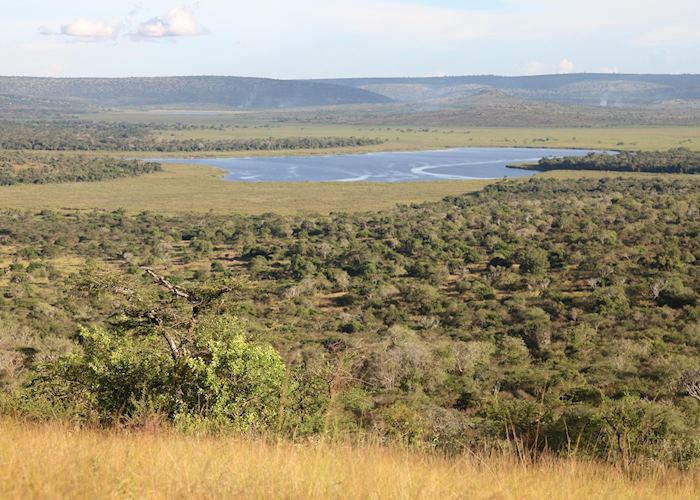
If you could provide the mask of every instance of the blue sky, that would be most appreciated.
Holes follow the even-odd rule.
[[[578,72],[700,73],[700,8],[695,0],[558,0],[251,0],[143,0],[139,1],[85,0],[0,0],[0,48],[1,74],[43,76],[133,76],[215,74],[293,78],[369,76],[417,76],[475,74],[530,74]]]

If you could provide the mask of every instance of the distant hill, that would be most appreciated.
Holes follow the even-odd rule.
[[[462,76],[419,78],[370,78],[318,80],[327,83],[332,83],[371,91],[399,101],[415,102],[475,95],[485,90],[494,89],[510,95],[529,99],[567,104],[579,104],[601,106],[641,106],[679,100],[700,100],[700,75],[588,74],[562,74],[553,75],[509,77],[495,76]]]
[[[82,104],[115,107],[170,106],[224,107],[250,109],[338,105],[343,104],[372,104],[390,102],[390,98],[359,88],[315,81],[278,80],[254,78],[207,76],[127,78],[52,78],[0,77],[0,94],[37,99],[69,101]]]
[[[598,106],[535,100],[514,95],[492,88],[485,88],[474,94],[445,96],[428,100],[412,101],[396,101],[385,104],[343,106],[286,110],[260,110],[247,118],[266,122],[291,123],[321,123],[386,126],[433,127],[588,127],[625,126],[700,126],[700,100],[665,101],[661,104],[633,106]]]
[[[467,76],[420,78],[370,78],[315,80],[281,80],[218,76],[163,77],[145,78],[48,78],[0,77],[0,117],[46,117],[102,108],[150,108],[231,109],[252,110],[279,120],[304,122],[308,120],[335,123],[348,123],[471,126],[586,126],[619,125],[695,125],[700,123],[700,75],[572,74],[516,77],[486,76]]]
[[[0,119],[27,118],[42,118],[61,117],[90,110],[86,105],[73,102],[32,97],[28,96],[0,94]]]

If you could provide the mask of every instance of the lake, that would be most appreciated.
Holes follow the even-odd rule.
[[[544,157],[582,156],[595,151],[558,149],[492,148],[459,148],[446,150],[414,152],[388,152],[361,154],[265,157],[211,158],[202,159],[168,158],[154,160],[164,163],[201,164],[216,167],[226,172],[225,179],[232,181],[255,182],[393,182],[410,181],[488,179],[534,175],[537,171],[506,168],[511,163],[535,162]]]

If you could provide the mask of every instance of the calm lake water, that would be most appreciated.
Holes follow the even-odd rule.
[[[461,148],[448,150],[413,152],[394,152],[344,155],[226,158],[189,159],[183,158],[167,158],[156,160],[166,163],[202,164],[216,167],[226,171],[225,180],[252,182],[332,182],[356,182],[360,181],[379,182],[418,181],[460,179],[490,179],[534,175],[535,171],[506,168],[510,163],[535,162],[544,157],[583,156],[593,151],[582,150],[506,148]]]

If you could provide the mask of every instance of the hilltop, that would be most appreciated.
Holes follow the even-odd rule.
[[[66,110],[81,107],[155,107],[259,109],[278,109],[348,105],[371,106],[393,104],[405,108],[406,104],[418,105],[419,110],[459,107],[474,100],[484,102],[484,96],[508,100],[508,105],[537,102],[560,105],[573,105],[600,108],[634,108],[647,107],[679,108],[678,103],[683,103],[683,107],[692,108],[700,102],[700,75],[577,74],[510,77],[494,76],[467,76],[416,78],[363,78],[316,80],[282,80],[226,76],[192,76],[113,78],[54,78],[0,77],[0,107],[8,109],[27,108],[28,104],[34,107]]]
[[[675,100],[700,100],[700,75],[628,74],[591,73],[509,77],[489,75],[481,76],[460,76],[413,78],[360,78],[319,80],[326,83],[332,83],[371,91],[399,101],[415,102],[450,97],[461,97],[475,95],[490,88],[510,95],[529,99],[554,102],[564,104],[579,104],[599,106],[638,106],[662,103]]]
[[[0,95],[14,96],[18,100],[29,98],[78,103],[88,106],[117,107],[145,107],[149,106],[164,107],[172,106],[255,109],[260,108],[281,108],[346,104],[372,104],[390,102],[390,98],[363,89],[323,82],[216,76],[177,76],[173,77],[132,78],[54,78],[0,77]]]

